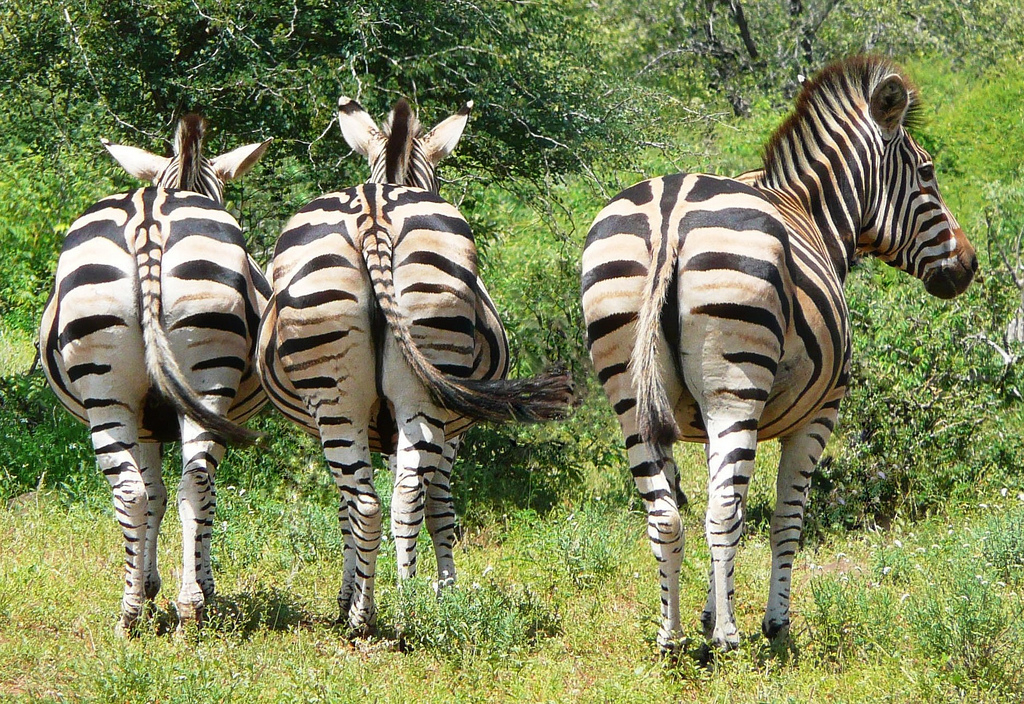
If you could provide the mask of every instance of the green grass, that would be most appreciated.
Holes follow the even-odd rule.
[[[699,510],[686,514],[688,545],[682,580],[683,619],[690,644],[676,663],[657,657],[655,645],[658,587],[641,514],[603,500],[540,516],[530,510],[466,532],[455,551],[461,579],[453,590],[434,597],[429,545],[421,544],[422,577],[398,587],[389,540],[382,546],[378,596],[381,608],[379,636],[352,642],[334,622],[341,553],[332,501],[289,504],[260,493],[222,487],[214,541],[219,597],[206,629],[183,637],[171,634],[180,534],[176,516],[169,514],[159,548],[165,586],[138,638],[124,643],[112,634],[120,597],[122,545],[111,511],[101,498],[77,505],[46,489],[14,499],[0,514],[0,699],[18,701],[332,701],[361,696],[378,701],[851,701],[1014,701],[1024,693],[1024,628],[1020,627],[1019,535],[1024,503],[1010,495],[969,513],[892,526],[891,532],[837,535],[799,554],[794,574],[794,621],[791,647],[775,651],[758,635],[770,562],[767,534],[752,528],[737,561],[737,614],[745,638],[740,652],[709,658],[700,646],[698,615],[703,604],[706,557]],[[685,459],[691,479],[701,469]]]

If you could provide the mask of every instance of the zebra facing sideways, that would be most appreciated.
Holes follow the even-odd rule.
[[[55,287],[45,308],[40,327],[41,360],[46,377],[61,403],[90,429],[98,465],[112,486],[116,517],[122,528],[126,550],[125,582],[118,633],[126,634],[139,617],[146,599],[156,597],[161,585],[157,564],[157,537],[166,506],[166,492],[161,473],[161,443],[182,440],[183,472],[177,499],[183,534],[183,578],[176,603],[180,620],[199,620],[214,590],[209,551],[215,497],[213,478],[228,441],[250,441],[256,435],[239,425],[267,401],[253,367],[256,329],[271,288],[247,252],[240,227],[222,205],[224,183],[247,173],[265,151],[270,140],[236,149],[211,160],[201,154],[206,122],[198,114],[181,118],[175,136],[174,155],[168,158],[104,140],[103,145],[130,174],[155,185],[100,200],[73,223],[65,238],[57,266]]]
[[[676,498],[678,479],[670,450],[675,440],[705,443],[709,474],[706,534],[712,556],[708,594],[702,617],[705,634],[716,647],[730,649],[740,641],[733,609],[734,558],[743,527],[745,500],[758,440],[781,439],[776,505],[771,522],[772,570],[763,633],[772,640],[788,632],[791,567],[800,537],[811,475],[833,429],[848,382],[851,351],[849,316],[842,287],[854,257],[869,254],[922,280],[928,293],[949,299],[965,291],[978,267],[974,250],[939,194],[931,159],[906,130],[918,104],[916,91],[897,66],[879,57],[855,57],[829,66],[804,85],[793,113],[767,142],[762,170],[747,172],[738,179],[680,174],[647,180],[620,193],[599,213],[588,235],[582,261],[582,299],[592,360],[621,424],[632,473],[648,514],[648,534],[660,571],[662,608],[658,642],[663,649],[673,648],[680,634],[679,575],[684,540]]]
[[[424,496],[438,508],[428,508],[428,531],[451,531],[451,504],[446,485],[430,481],[449,469],[457,437],[476,421],[541,421],[566,415],[573,400],[569,375],[552,373],[529,379],[506,380],[507,344],[493,305],[479,281],[472,231],[457,209],[437,196],[433,169],[454,147],[466,123],[468,108],[420,137],[407,106],[398,106],[384,135],[357,104],[343,99],[340,116],[347,140],[370,157],[374,178],[379,178],[378,158],[384,158],[383,181],[401,181],[410,170],[430,178],[414,182],[434,184],[433,190],[372,182],[322,196],[301,209],[287,224],[274,250],[273,294],[261,324],[257,361],[261,377],[273,403],[287,416],[320,439],[330,471],[341,493],[339,520],[345,544],[342,585],[338,598],[342,616],[354,634],[370,632],[375,626],[374,578],[381,533],[381,506],[374,487],[370,452],[377,451],[393,456],[396,475],[393,502],[401,577],[415,570],[415,540],[424,511]],[[440,557],[449,561],[438,568],[451,570],[449,536],[442,537]],[[349,121],[363,122],[363,130],[349,131]]]

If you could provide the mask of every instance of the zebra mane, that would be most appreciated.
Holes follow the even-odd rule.
[[[400,184],[405,183],[415,139],[421,136],[422,130],[421,124],[413,112],[411,107],[405,98],[400,98],[395,104],[382,130],[387,138],[385,152],[385,178],[388,183]]]
[[[175,138],[175,153],[174,158],[179,164],[176,184],[168,184],[172,187],[198,191],[197,184],[202,182],[202,155],[201,151],[207,125],[207,121],[201,115],[194,113],[188,113],[180,119]]]
[[[805,81],[796,101],[794,110],[768,140],[763,150],[763,168],[769,173],[789,139],[800,140],[805,133],[813,134],[815,114],[848,115],[857,104],[867,104],[876,86],[889,75],[897,74],[908,88],[910,101],[903,123],[904,127],[913,128],[920,123],[921,107],[916,87],[899,67],[887,58],[873,55],[858,55],[831,63],[809,80]]]

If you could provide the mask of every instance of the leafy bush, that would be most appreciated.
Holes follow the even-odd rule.
[[[386,592],[380,601],[382,621],[392,624],[404,647],[431,651],[442,658],[456,663],[478,658],[512,661],[534,648],[539,640],[559,633],[561,618],[556,608],[525,587],[504,586],[492,581],[468,585],[460,584],[442,589],[436,596],[427,579],[417,578],[399,584],[395,592]]]
[[[982,553],[990,570],[994,571],[997,578],[1017,584],[1024,582],[1024,512],[1019,509],[1012,512],[991,517],[983,527],[980,539]]]
[[[87,428],[74,419],[59,403],[48,387],[42,374],[0,376],[0,448],[0,502],[32,490],[42,483],[49,487],[59,488],[66,499],[72,503],[106,488],[107,484],[95,464],[95,459]]]
[[[823,461],[814,478],[811,523],[853,527],[873,522],[887,523],[897,513],[916,518],[974,494],[981,480],[1014,484],[1024,452],[1024,442],[1008,436],[991,419],[1003,413],[1017,383],[1018,370],[1008,369],[979,334],[996,337],[1004,322],[1005,302],[986,309],[980,304],[992,295],[988,280],[953,304],[944,306],[922,295],[915,282],[898,282],[898,274],[871,260],[848,283],[854,343],[853,375],[850,392],[842,407],[838,438],[839,448],[834,457]]]
[[[986,575],[974,573],[969,564],[956,562],[952,574],[935,581],[932,589],[918,593],[910,599],[907,608],[907,618],[915,640],[924,653],[939,660],[948,673],[1021,693],[1024,686],[1023,672],[1024,632],[1020,627],[1021,607],[1019,603],[1014,607]]]
[[[897,604],[888,590],[876,588],[862,580],[843,574],[822,576],[811,581],[810,585],[813,598],[813,609],[805,615],[815,652],[824,659],[833,661],[841,665],[875,652],[884,652],[892,647],[893,624],[898,615]]]

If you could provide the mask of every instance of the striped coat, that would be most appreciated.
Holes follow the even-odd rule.
[[[346,545],[339,604],[352,632],[363,633],[375,627],[374,585],[376,558],[381,536],[380,503],[373,485],[371,450],[392,455],[395,472],[392,523],[399,555],[399,577],[409,577],[415,569],[415,542],[427,503],[427,523],[432,535],[452,531],[454,517],[446,481],[458,436],[477,420],[543,420],[566,414],[572,399],[571,379],[558,373],[522,380],[503,380],[507,367],[507,343],[496,312],[479,279],[475,246],[470,228],[457,210],[430,190],[371,182],[318,198],[298,212],[286,226],[276,246],[273,264],[273,295],[261,324],[258,367],[272,400],[283,412],[320,438],[328,464],[342,497],[339,518]],[[454,148],[468,112],[458,114],[422,137],[409,117],[390,120],[388,134],[383,136],[358,104],[341,99],[342,125],[349,117],[364,128],[345,136],[358,152],[382,161],[385,180],[404,180],[406,170],[431,175],[437,163]],[[454,576],[450,537],[438,552],[441,578]]]
[[[242,176],[256,161],[269,143],[248,145],[210,161],[200,155],[205,123],[199,116],[185,116],[178,127],[174,157],[165,159],[136,148],[103,143],[129,172],[159,185],[101,199],[70,226],[57,266],[56,282],[40,324],[40,348],[44,372],[59,400],[76,418],[89,425],[98,465],[113,487],[115,509],[126,544],[126,573],[119,631],[126,634],[140,614],[145,599],[155,597],[161,586],[156,557],[157,534],[167,504],[161,469],[161,442],[182,440],[183,476],[179,491],[179,510],[182,516],[184,564],[177,606],[181,619],[198,619],[214,589],[209,553],[214,500],[213,476],[225,450],[224,442],[251,440],[254,434],[238,425],[258,410],[266,400],[253,366],[256,326],[271,290],[246,250],[240,227],[220,203],[224,181]]]
[[[676,440],[706,443],[709,475],[706,533],[712,556],[708,597],[702,618],[706,636],[719,648],[734,648],[740,641],[733,611],[733,561],[743,528],[745,497],[759,440],[781,439],[777,502],[771,529],[773,559],[770,594],[762,631],[771,639],[787,633],[789,622],[789,579],[812,472],[833,429],[848,381],[851,349],[849,317],[842,287],[854,256],[871,254],[921,279],[930,293],[948,299],[966,289],[978,265],[974,250],[939,195],[930,158],[905,130],[916,106],[916,92],[896,66],[877,58],[857,58],[831,65],[805,86],[794,111],[769,141],[763,168],[731,179],[707,175],[673,175],[642,182],[618,194],[597,216],[587,237],[582,264],[582,300],[592,361],[622,426],[632,472],[648,513],[648,533],[660,569],[662,597],[661,647],[672,649],[680,635],[678,588],[683,541],[678,511],[680,491],[670,448]]]

